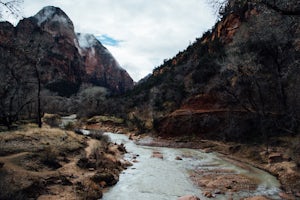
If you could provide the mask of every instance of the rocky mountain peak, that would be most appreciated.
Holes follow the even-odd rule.
[[[75,34],[73,23],[67,15],[59,8],[51,6],[46,6],[33,17],[25,18],[20,21],[16,27],[4,22],[0,23],[0,43],[3,47],[0,52],[16,52],[3,59],[11,60],[10,59],[19,61],[16,65],[21,67],[25,60],[30,58],[30,65],[36,63],[36,57],[38,54],[40,58],[40,62],[39,70],[41,74],[41,79],[43,86],[53,92],[57,93],[62,96],[69,96],[77,92],[81,84],[89,84],[104,87],[115,93],[121,93],[133,87],[133,81],[124,69],[123,70],[110,52],[91,34]],[[27,55],[26,52],[32,52]],[[19,73],[22,74],[22,69]]]
[[[133,87],[133,81],[126,71],[123,69],[108,50],[108,49],[99,42],[94,35],[90,34],[76,33],[77,41],[76,45],[80,55],[81,55],[85,64],[85,70],[87,75],[87,79],[92,81],[91,82],[96,85],[103,85],[109,88],[115,92],[123,92]]]
[[[41,26],[46,23],[53,23],[57,22],[61,23],[65,25],[71,25],[73,28],[73,24],[69,17],[65,14],[65,12],[60,9],[60,8],[52,6],[46,6],[41,10],[34,16],[38,21],[38,25]]]
[[[76,38],[74,31],[74,26],[72,22],[68,16],[60,8],[52,6],[49,6],[45,7],[41,10],[34,16],[33,16],[37,21],[37,26],[38,26],[43,30],[49,33],[54,37],[63,37],[67,39],[67,40],[70,44],[74,44],[74,41]]]

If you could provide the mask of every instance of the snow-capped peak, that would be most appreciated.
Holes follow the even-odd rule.
[[[71,21],[68,17],[60,8],[52,6],[49,6],[45,7],[37,13],[37,14],[33,17],[37,19],[38,23],[39,26],[46,21],[50,19],[52,21],[57,21],[65,24],[71,22]]]
[[[83,48],[90,48],[98,44],[96,43],[100,43],[99,42],[95,37],[95,36],[91,34],[86,34],[78,33],[76,34],[77,36],[78,42],[80,47]]]

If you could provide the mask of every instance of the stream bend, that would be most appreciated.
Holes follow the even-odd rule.
[[[203,192],[200,188],[195,186],[191,180],[189,172],[196,170],[201,172],[208,173],[217,169],[221,171],[229,171],[234,174],[240,174],[258,181],[258,187],[254,190],[246,190],[233,193],[228,193],[215,195],[215,199],[219,200],[232,198],[235,199],[240,199],[244,197],[263,195],[273,199],[280,199],[278,195],[280,185],[278,180],[273,176],[259,169],[249,166],[248,165],[246,170],[220,158],[215,153],[205,153],[198,150],[182,148],[184,149],[157,147],[153,147],[137,145],[125,135],[109,133],[104,133],[109,136],[112,142],[123,143],[129,153],[126,154],[124,159],[134,162],[133,166],[124,171],[120,176],[120,180],[115,186],[111,188],[104,194],[102,199],[107,200],[151,200],[155,199],[160,200],[176,200],[180,197],[186,195],[197,195],[201,200],[209,198],[203,197]]]

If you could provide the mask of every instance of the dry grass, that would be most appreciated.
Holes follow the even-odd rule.
[[[0,132],[0,156],[2,156],[22,152],[40,152],[49,150],[49,148],[54,149],[58,152],[66,152],[68,153],[76,151],[84,147],[85,145],[83,136],[77,135],[75,133],[55,128],[44,127],[40,129],[32,126],[33,125],[28,125],[18,130],[14,131]]]
[[[106,174],[113,174],[113,177],[117,177],[120,172],[123,168],[118,160],[122,153],[118,151],[118,145],[109,144],[109,138],[101,132],[94,131],[90,137],[74,133],[74,132],[46,126],[39,128],[32,124],[27,124],[17,130],[12,131],[0,132],[0,164],[5,164],[0,169],[0,199],[35,199],[39,197],[43,198],[58,199],[99,199],[102,195],[102,186],[100,187],[98,181],[96,184],[91,178],[99,171],[108,170]],[[109,185],[112,183],[108,182],[104,185]],[[117,182],[117,178],[113,182]]]
[[[4,167],[0,169],[0,199],[28,199],[31,195],[36,194],[35,197],[41,194],[33,191],[38,189],[35,185],[36,181],[42,180],[46,177],[51,176],[55,176],[55,170],[57,170],[67,163],[74,157],[80,154],[86,146],[86,140],[85,136],[75,134],[74,132],[62,130],[57,128],[52,128],[45,126],[43,128],[39,128],[32,124],[27,124],[17,130],[12,131],[0,132],[0,161],[4,163]],[[42,189],[47,186],[41,184]]]

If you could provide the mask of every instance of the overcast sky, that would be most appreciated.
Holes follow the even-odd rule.
[[[59,7],[68,15],[73,22],[76,32],[87,33],[92,33],[107,47],[123,68],[127,70],[131,77],[136,81],[151,73],[153,69],[163,63],[164,59],[172,58],[180,51],[184,49],[192,42],[203,33],[212,27],[216,21],[216,17],[210,6],[207,4],[208,0],[24,0],[23,11],[23,16],[27,17],[35,15],[41,9],[45,6],[51,5]]]

